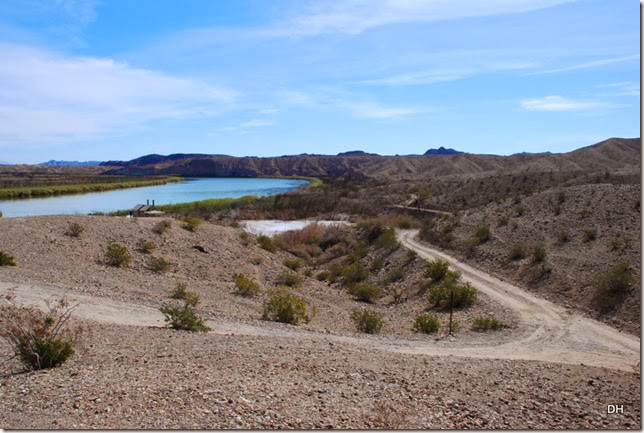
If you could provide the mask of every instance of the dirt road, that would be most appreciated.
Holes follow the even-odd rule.
[[[640,359],[639,350],[641,341],[637,337],[622,333],[606,325],[568,312],[564,309],[456,260],[450,256],[421,244],[414,240],[417,231],[401,231],[397,233],[403,245],[427,259],[439,257],[450,261],[452,267],[462,272],[464,280],[500,303],[515,310],[520,316],[521,324],[513,340],[488,341],[480,344],[447,339],[421,341],[382,336],[375,337],[363,336],[337,335],[259,321],[238,321],[215,317],[208,321],[213,333],[226,334],[270,336],[352,344],[376,350],[434,356],[453,356],[475,358],[532,360],[603,367],[616,370],[632,371]],[[101,322],[137,326],[164,326],[163,316],[157,308],[80,293],[53,286],[4,283],[0,281],[0,295],[12,291],[21,303],[44,306],[44,300],[65,296],[80,304],[74,313],[78,316]]]

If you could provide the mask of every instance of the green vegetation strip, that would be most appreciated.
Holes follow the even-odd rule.
[[[120,189],[149,186],[162,185],[173,182],[179,182],[185,180],[181,177],[168,177],[160,179],[109,183],[78,185],[67,185],[13,188],[0,189],[0,199],[17,199],[37,197],[87,193],[92,192],[99,192]]]

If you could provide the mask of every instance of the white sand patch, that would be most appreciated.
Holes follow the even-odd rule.
[[[321,225],[351,225],[351,223],[341,221],[319,220],[292,220],[288,221],[278,220],[246,220],[240,222],[245,229],[245,230],[253,234],[258,235],[262,234],[268,236],[273,236],[279,233],[291,230],[299,230],[310,224],[317,223]]]

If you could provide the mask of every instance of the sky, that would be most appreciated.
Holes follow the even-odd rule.
[[[129,160],[146,154],[200,153],[242,156],[275,156],[306,153],[331,154],[357,149],[385,155],[422,154],[428,149],[442,146],[467,152],[506,155],[521,152],[565,152],[613,137],[631,138],[640,136],[640,5],[632,0],[332,0],[1,0],[0,13],[0,162],[35,163],[50,160]]]

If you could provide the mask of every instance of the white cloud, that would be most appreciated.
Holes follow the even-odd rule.
[[[0,145],[13,144],[29,144],[87,139],[140,127],[150,121],[164,119],[195,118],[213,115],[225,109],[236,97],[235,91],[214,86],[194,79],[171,76],[157,71],[136,68],[108,59],[85,57],[68,57],[38,49],[16,45],[0,44],[0,81],[2,88],[0,95]]]
[[[530,111],[567,111],[584,110],[601,107],[605,104],[592,101],[578,101],[565,98],[561,96],[547,96],[542,98],[526,99],[521,101],[521,107]]]
[[[274,35],[312,35],[335,32],[353,34],[357,34],[374,27],[391,24],[426,21],[432,21],[503,14],[527,12],[569,2],[575,0],[491,0],[465,3],[452,0],[347,0],[327,2],[310,2],[293,15],[288,26],[273,30]]]
[[[564,72],[582,69],[587,69],[610,64],[619,63],[632,60],[639,60],[639,55],[632,55],[628,56],[604,59],[593,61],[586,62],[561,68],[553,69],[542,71],[534,72],[526,75],[538,75],[555,73]]]
[[[615,92],[604,96],[640,96],[640,87],[639,83],[633,82],[620,82],[616,83],[613,83],[601,86],[599,86],[612,89]]]
[[[370,102],[365,103],[347,103],[345,105],[355,117],[371,119],[377,119],[394,118],[415,113],[418,111],[410,108],[402,108],[384,107],[378,104]]]
[[[274,122],[270,120],[262,119],[253,119],[248,121],[241,124],[240,127],[244,128],[251,127],[257,127],[270,126],[274,124]]]

